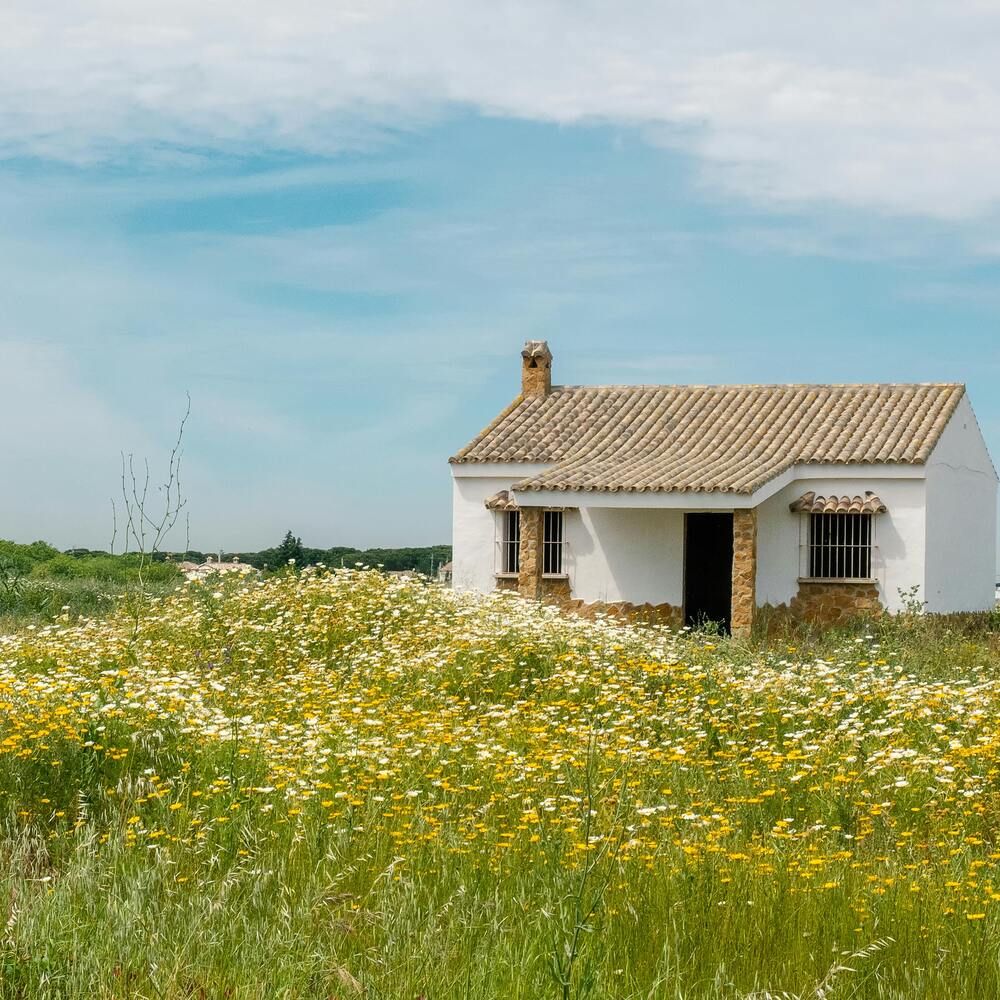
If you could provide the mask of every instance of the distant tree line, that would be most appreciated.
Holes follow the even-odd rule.
[[[303,545],[300,539],[289,530],[278,546],[257,552],[223,553],[224,558],[238,557],[240,561],[259,569],[274,570],[284,567],[292,560],[299,566],[322,564],[331,568],[352,567],[359,563],[371,567],[380,567],[387,571],[415,571],[431,574],[453,557],[451,545],[439,545],[419,547],[358,549],[354,547],[311,548]]]
[[[112,583],[126,583],[138,573],[140,558],[136,553],[112,554],[106,551],[77,548],[60,551],[44,541],[22,544],[0,539],[0,592],[13,592],[29,579],[96,579]],[[284,568],[292,561],[298,566],[322,564],[330,568],[351,567],[359,564],[391,571],[416,571],[431,575],[452,558],[451,545],[419,547],[359,549],[354,547],[308,548],[289,530],[279,545],[256,552],[222,552],[223,560],[237,559],[255,568],[272,571]],[[182,578],[176,563],[184,561],[203,563],[209,558],[218,558],[220,554],[188,549],[184,552],[169,553],[158,551],[147,555],[146,578],[163,583]]]

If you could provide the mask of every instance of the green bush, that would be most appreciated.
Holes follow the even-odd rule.
[[[139,556],[134,554],[113,556],[109,555],[95,555],[76,557],[64,554],[56,554],[53,558],[35,565],[31,572],[32,577],[39,579],[92,579],[108,583],[124,584],[137,582],[141,571],[143,580],[150,583],[166,583],[181,580],[180,571],[174,563],[148,560],[142,566]]]
[[[109,613],[125,589],[137,585],[141,576],[144,590],[160,593],[170,590],[183,580],[182,574],[174,563],[162,560],[143,562],[137,554],[117,555],[78,549],[63,553],[44,542],[25,544],[0,539],[0,632],[28,622],[46,623],[67,611],[73,617],[93,617]]]
[[[7,540],[0,540],[0,592],[9,596],[16,593],[20,590],[24,580],[37,566],[42,565],[46,560],[60,556],[58,551],[44,542],[38,541],[28,544],[22,544]]]

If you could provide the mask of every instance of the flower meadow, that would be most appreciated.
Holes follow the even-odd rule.
[[[366,570],[313,570],[256,580],[194,582],[134,613],[21,628],[0,641],[0,997],[502,998],[941,998],[998,996],[1000,928],[1000,671],[989,644],[957,646],[953,662],[928,658],[919,638],[876,629],[810,646],[740,643],[700,633],[577,618],[504,594],[484,599]]]

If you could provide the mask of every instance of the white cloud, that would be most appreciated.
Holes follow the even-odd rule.
[[[687,148],[700,159],[706,182],[759,202],[834,202],[896,213],[963,219],[1000,203],[1000,65],[994,41],[1000,28],[1000,7],[994,2],[875,2],[827,6],[780,0],[757,4],[725,0],[699,5],[661,2],[581,3],[577,0],[423,0],[358,0],[348,3],[173,0],[8,1],[0,15],[0,151],[66,159],[190,155],[191,149],[336,151],[387,142],[396,128],[415,128],[455,106],[470,106],[484,113],[558,122],[611,121],[640,126],[652,141]]]

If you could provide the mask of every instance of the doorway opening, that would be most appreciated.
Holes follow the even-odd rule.
[[[710,622],[719,624],[725,633],[730,630],[731,614],[733,556],[733,513],[687,513],[685,519],[684,602],[685,625],[698,627]]]

